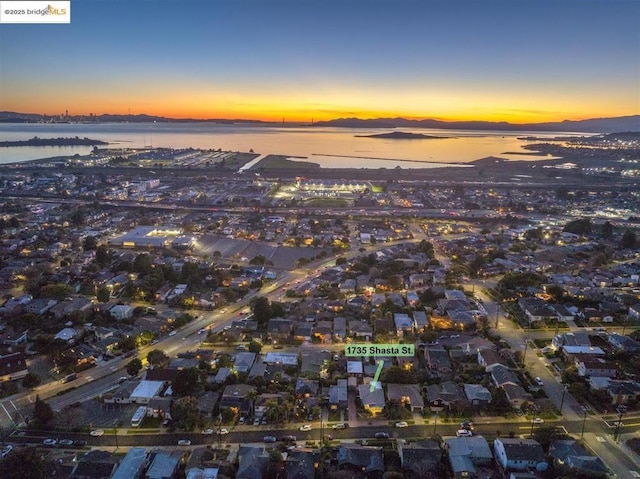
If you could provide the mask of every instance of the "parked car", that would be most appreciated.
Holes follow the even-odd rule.
[[[209,428],[201,431],[201,434],[206,435],[212,435],[214,431],[212,431],[214,430]]]
[[[13,446],[11,445],[6,445],[0,452],[0,456],[3,458],[9,454],[10,454],[13,449]]]
[[[297,440],[296,437],[297,436],[290,435],[286,435],[281,438],[281,440],[284,442],[294,442]]]
[[[405,421],[399,421],[401,422],[397,422],[395,425],[396,428],[404,428],[408,427],[408,423]]]
[[[57,441],[56,439],[48,438],[43,440],[43,445],[48,446],[53,446],[57,445]]]
[[[264,436],[263,438],[263,442],[268,443],[275,443],[277,440],[275,436]]]
[[[345,429],[347,426],[347,424],[343,423],[337,423],[332,426],[332,429]]]
[[[471,422],[472,421],[468,419],[461,422],[461,427],[462,429],[473,430],[473,423]]]
[[[225,435],[229,434],[229,430],[225,428],[221,428],[223,429],[218,430],[217,434],[220,435]]]
[[[186,439],[182,439],[177,442],[177,444],[180,446],[189,446],[191,445],[191,441]]]
[[[69,439],[63,439],[59,441],[58,444],[62,446],[73,446],[74,442],[73,440]]]
[[[377,432],[374,437],[377,439],[389,439],[390,436],[389,433],[385,432]]]
[[[87,441],[85,440],[75,440],[74,442],[74,446],[79,447],[83,447],[87,446]]]
[[[459,437],[470,437],[474,434],[469,430],[465,429],[461,429],[456,432],[456,436]]]
[[[97,430],[92,430],[90,433],[91,436],[95,437],[99,437],[104,435],[104,430],[100,429],[95,429]]]
[[[301,431],[311,431],[311,429],[312,429],[310,424],[305,424],[298,429]]]
[[[238,424],[240,425],[244,425],[246,421],[246,419],[243,415],[243,417],[240,417]]]
[[[177,334],[177,331],[173,330],[174,331],[169,332],[168,336],[169,334],[169,336],[173,336]]]
[[[535,380],[535,382],[538,386],[542,386],[544,385],[543,380],[539,377],[535,377],[534,382]]]
[[[543,424],[544,422],[545,421],[541,418],[538,417],[534,418],[532,422],[535,424]]]

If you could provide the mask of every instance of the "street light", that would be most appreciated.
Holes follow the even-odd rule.
[[[619,415],[614,434],[614,441],[617,443],[619,440],[621,427],[622,425],[622,417],[624,413],[625,411],[626,413],[626,405],[625,407],[624,405],[617,408],[617,411]]]
[[[585,424],[586,423],[587,411],[584,411],[583,421],[582,426],[581,434],[581,438],[583,438],[584,434]]]
[[[567,391],[567,386],[565,385],[564,384],[563,391],[560,407],[560,415],[562,415],[563,403],[564,403],[565,395]]]
[[[436,411],[435,414],[434,425],[433,436],[437,435],[436,434],[437,422],[438,415],[438,411]]]

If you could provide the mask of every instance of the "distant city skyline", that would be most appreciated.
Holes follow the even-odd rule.
[[[0,34],[0,110],[57,115],[67,112],[72,115],[140,113],[177,118],[237,118],[273,121],[307,122],[349,117],[369,118],[398,117],[452,121],[480,120],[525,123],[622,116],[640,113],[640,3],[634,0],[440,1],[369,1],[226,0],[169,2],[148,0],[72,2],[70,25],[1,25]]]

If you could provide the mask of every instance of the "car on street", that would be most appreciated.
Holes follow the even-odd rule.
[[[246,421],[246,418],[245,417],[241,417],[239,420],[238,424],[240,425],[244,425]]]
[[[0,456],[3,458],[10,454],[13,449],[13,446],[11,445],[6,445],[0,452]]]
[[[83,447],[87,446],[87,441],[85,440],[75,440],[74,442],[74,446],[79,447]]]
[[[205,429],[201,431],[201,434],[206,435],[212,435],[214,431],[213,430],[213,429],[208,428],[210,429]]]
[[[263,438],[263,442],[268,443],[275,443],[277,440],[275,436],[264,436]]]
[[[473,430],[473,423],[468,419],[465,420],[461,422],[461,427],[462,429]]]
[[[48,438],[43,440],[43,445],[46,446],[53,446],[57,445],[57,441],[56,439]]]
[[[175,331],[168,332],[170,333],[167,335],[172,336],[173,336],[177,334],[177,331],[173,330]]]
[[[310,424],[305,424],[298,429],[301,431],[311,431],[311,429],[312,429]]]
[[[377,439],[389,439],[389,433],[385,432],[377,432],[374,437]]]
[[[73,440],[69,439],[63,439],[59,441],[58,444],[62,446],[73,446],[74,442]]]
[[[229,430],[225,428],[223,428],[217,431],[218,436],[219,435],[225,435],[229,434]]]
[[[296,442],[297,439],[296,436],[292,435],[286,435],[281,438],[281,441],[286,442]]]
[[[191,441],[186,439],[182,439],[177,442],[177,444],[180,446],[189,446],[191,445]]]
[[[537,385],[541,387],[544,385],[543,380],[539,377],[535,377],[535,379],[534,380]]]
[[[100,429],[95,429],[97,430],[92,430],[90,433],[91,436],[95,437],[99,437],[104,435],[104,430]]]
[[[332,429],[344,429],[348,426],[344,423],[337,423],[332,426]]]
[[[395,425],[396,428],[404,428],[408,427],[408,423],[405,421],[399,421],[401,422],[397,422]]]
[[[465,429],[461,429],[457,431],[456,432],[456,436],[459,437],[470,437],[474,434],[469,430]]]
[[[537,417],[532,420],[532,422],[535,424],[543,424],[544,422],[545,421],[541,418]]]

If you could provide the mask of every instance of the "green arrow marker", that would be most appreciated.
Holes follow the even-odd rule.
[[[384,359],[383,361],[382,359],[378,361],[378,367],[376,371],[375,375],[370,387],[370,392],[372,392],[375,390],[378,383],[378,380],[384,365]]]

